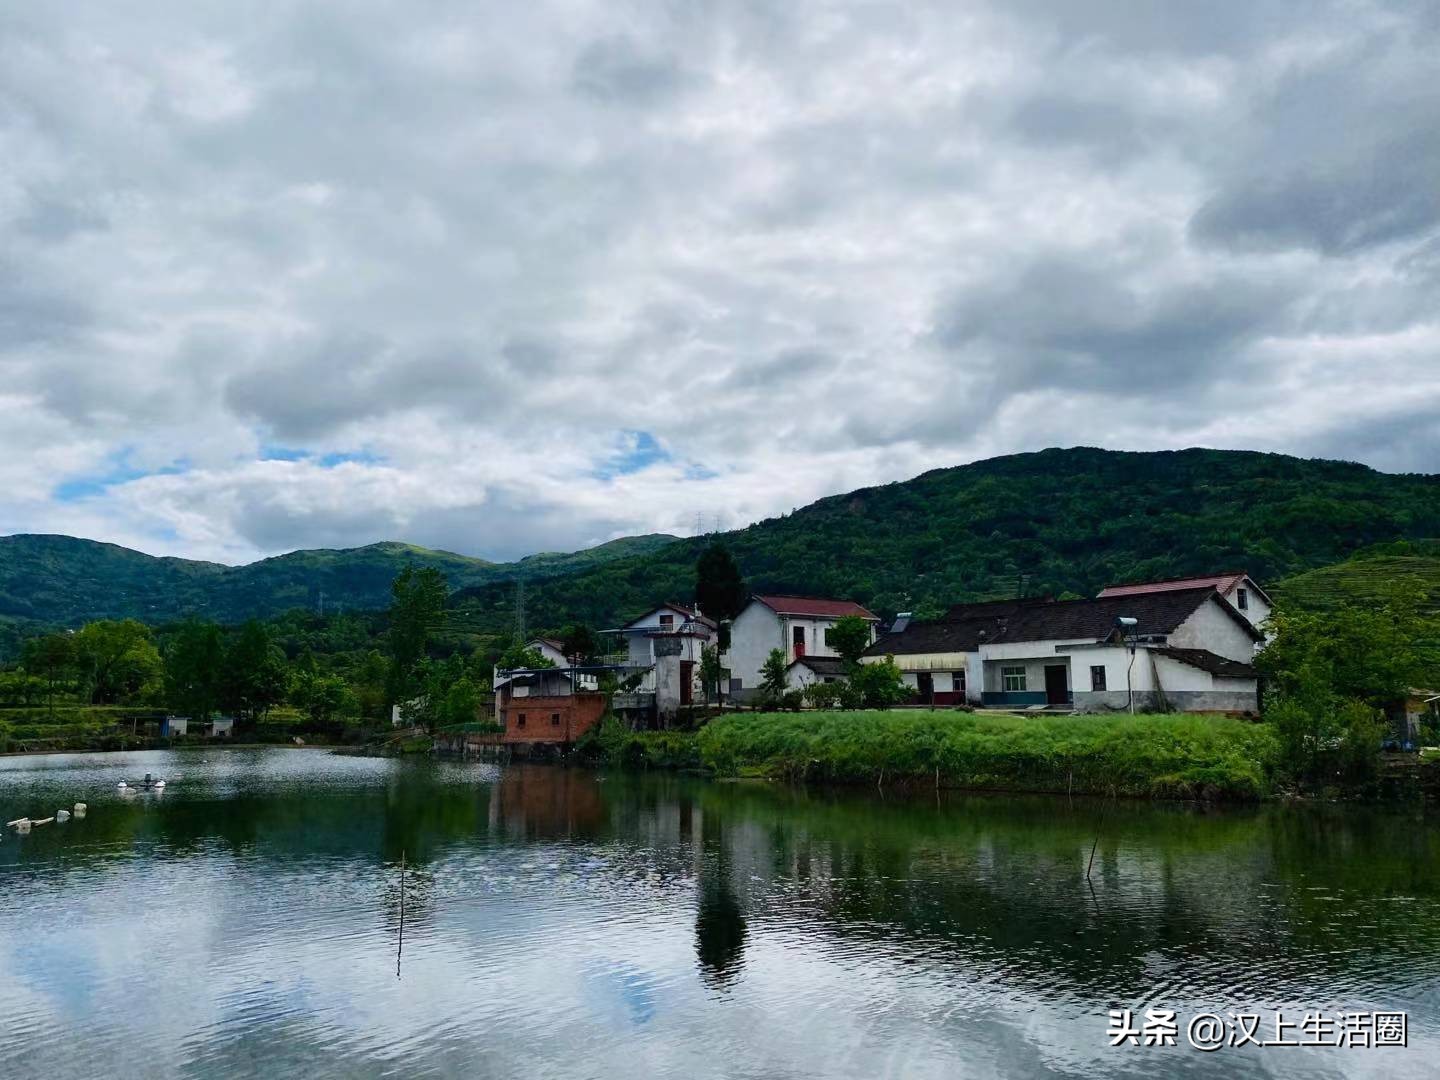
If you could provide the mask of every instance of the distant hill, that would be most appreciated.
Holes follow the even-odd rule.
[[[1139,454],[1077,447],[1014,455],[928,472],[913,479],[826,498],[792,513],[718,536],[733,552],[752,588],[853,598],[888,616],[902,609],[933,614],[958,601],[1041,593],[1091,595],[1109,583],[1245,568],[1264,584],[1336,562],[1361,549],[1394,539],[1440,536],[1440,476],[1384,474],[1359,464],[1242,451],[1190,450]],[[559,626],[573,619],[604,627],[658,599],[687,599],[693,590],[693,563],[706,538],[682,540],[644,556],[620,559],[578,574],[559,575],[526,590],[531,625]],[[464,590],[454,601],[471,629],[494,631],[510,619],[511,592],[484,584]]]
[[[383,608],[392,578],[405,564],[438,565],[451,583],[457,631],[494,635],[513,625],[514,578],[525,574],[529,626],[556,629],[575,619],[602,629],[656,601],[691,597],[694,561],[703,545],[718,537],[732,550],[753,589],[849,597],[887,616],[901,610],[935,614],[957,601],[1040,593],[1092,595],[1107,583],[1245,568],[1266,586],[1329,566],[1375,545],[1440,536],[1440,476],[1384,474],[1359,464],[1238,451],[1190,450],[1142,454],[1075,447],[1001,457],[826,498],[792,513],[710,538],[634,537],[577,553],[536,555],[519,563],[499,564],[392,543],[338,551],[303,551],[240,567],[147,556],[110,545],[53,536],[0,537],[0,620],[70,626],[94,617],[131,615],[159,623],[193,613],[226,622],[316,604],[323,589],[327,611]]]
[[[625,538],[579,552],[537,556],[514,563],[498,563],[392,541],[351,549],[299,551],[237,567],[183,559],[154,557],[119,546],[65,536],[24,534],[0,537],[0,618],[16,625],[74,626],[93,618],[136,617],[155,624],[195,615],[225,622],[272,615],[295,607],[316,608],[322,603],[329,610],[368,610],[387,606],[392,579],[406,566],[435,566],[443,572],[453,589],[512,580],[521,573],[529,580],[590,569],[609,560],[643,556],[676,541],[672,536],[657,534]]]
[[[1346,561],[1293,576],[1276,584],[1271,591],[1275,599],[1299,608],[1324,610],[1342,605],[1381,602],[1398,592],[1419,597],[1426,608],[1440,612],[1440,541],[1426,543],[1403,542],[1361,552]]]

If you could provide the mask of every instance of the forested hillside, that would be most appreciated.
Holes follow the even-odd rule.
[[[1264,583],[1333,563],[1377,542],[1440,536],[1440,476],[1383,474],[1362,465],[1249,452],[1202,450],[1135,454],[1083,448],[1009,456],[931,472],[907,481],[826,498],[793,513],[721,535],[754,589],[851,597],[886,615],[901,609],[933,614],[952,602],[1029,593],[1092,595],[1107,583],[1245,567]],[[560,626],[576,620],[602,627],[660,598],[686,598],[693,588],[693,563],[705,539],[689,539],[639,558],[620,559],[585,573],[557,577],[526,588],[530,625]],[[464,590],[454,601],[474,629],[502,628],[511,618],[513,588],[484,586]]]
[[[157,624],[194,616],[227,623],[304,608],[337,611],[379,610],[388,604],[391,581],[406,566],[435,566],[443,572],[452,589],[511,579],[520,574],[531,580],[588,569],[609,560],[655,551],[675,538],[656,534],[622,539],[577,553],[536,555],[515,563],[498,563],[389,541],[353,549],[300,551],[238,567],[173,558],[157,558],[118,546],[64,536],[24,535],[0,537],[0,623],[8,624],[11,636],[28,627],[73,627],[91,619],[132,617]]]
[[[1362,465],[1248,452],[1201,450],[1137,454],[1081,448],[1009,456],[923,474],[908,481],[850,492],[718,537],[730,548],[752,588],[851,597],[886,615],[902,609],[934,613],[952,602],[1026,593],[1089,595],[1111,582],[1242,567],[1268,584],[1336,563],[1375,544],[1440,537],[1440,476],[1382,474]],[[336,551],[302,551],[241,567],[151,557],[111,545],[54,536],[0,537],[0,617],[17,626],[73,626],[91,618],[132,616],[157,624],[193,615],[228,623],[300,607],[316,610],[323,591],[327,611],[377,610],[387,604],[390,581],[407,565],[438,566],[453,591],[454,627],[462,633],[496,635],[514,625],[514,579],[526,578],[528,626],[555,629],[577,621],[602,629],[658,600],[690,597],[696,556],[710,538],[635,537],[569,555],[543,555],[505,565],[393,543]]]

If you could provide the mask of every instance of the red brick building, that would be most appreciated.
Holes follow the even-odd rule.
[[[570,744],[599,722],[605,710],[605,694],[584,692],[560,695],[510,696],[509,686],[501,690],[504,699],[498,710],[503,719],[505,729],[501,740],[506,744],[525,743]]]

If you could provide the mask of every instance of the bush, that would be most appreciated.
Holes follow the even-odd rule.
[[[772,776],[824,781],[876,783],[906,780],[941,786],[1162,797],[1256,799],[1269,795],[1280,756],[1279,742],[1268,725],[1207,716],[1014,717],[940,711],[932,712],[810,713],[804,716],[735,714],[714,720],[697,736],[703,763],[721,773],[756,772]]]
[[[803,692],[799,689],[791,689],[784,692],[780,697],[780,707],[790,712],[799,712],[804,702]]]
[[[810,707],[818,709],[835,709],[841,705],[843,683],[814,682],[805,686],[802,692],[804,701]]]
[[[1382,741],[1386,726],[1379,711],[1358,700],[1340,700],[1324,694],[1284,697],[1273,701],[1266,715],[1279,737],[1285,769],[1296,782],[1362,784],[1372,781],[1378,773]]]
[[[892,656],[888,656],[878,663],[860,665],[851,676],[850,685],[856,689],[865,708],[878,709],[887,709],[906,701],[912,692],[905,684],[901,673]]]

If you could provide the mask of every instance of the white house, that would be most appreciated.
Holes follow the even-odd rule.
[[[676,604],[664,604],[614,630],[604,632],[620,635],[624,639],[628,665],[634,668],[651,668],[638,690],[642,692],[655,692],[655,668],[657,655],[679,656],[679,705],[690,705],[700,690],[699,669],[703,648],[718,643],[718,624],[695,609]]]
[[[1273,604],[1267,593],[1244,571],[1231,571],[1212,575],[1113,585],[1108,586],[1098,594],[1098,598],[1141,595],[1151,593],[1212,587],[1253,625],[1259,630],[1272,611]]]
[[[1250,662],[1262,637],[1251,621],[1213,587],[1203,586],[1067,601],[1036,599],[957,605],[938,621],[904,623],[874,643],[862,659],[873,663],[891,654],[922,702],[1087,712],[1126,709],[1133,696],[1136,708],[1188,711],[1257,712],[1258,675]],[[1122,632],[1118,620],[1135,620]]]
[[[838,659],[839,655],[830,642],[830,631],[842,617],[857,616],[870,623],[872,641],[878,618],[864,607],[852,601],[779,595],[754,595],[732,623],[729,648],[721,662],[729,670],[731,694],[736,700],[745,700],[757,693],[762,681],[761,670],[771,651],[781,649],[790,668],[788,679],[791,686],[801,686],[824,675],[802,665],[803,670],[793,670],[795,661],[805,659]]]

